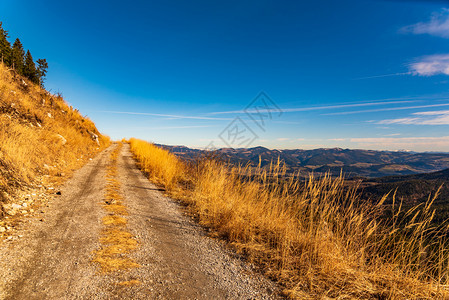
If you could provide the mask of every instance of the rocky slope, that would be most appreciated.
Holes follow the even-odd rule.
[[[11,225],[9,220],[13,219],[22,214],[26,214],[34,210],[33,205],[50,192],[76,169],[80,167],[97,153],[110,143],[109,138],[100,134],[93,122],[81,115],[79,111],[68,105],[60,95],[54,95],[15,73],[4,65],[0,63],[0,231],[4,234]]]

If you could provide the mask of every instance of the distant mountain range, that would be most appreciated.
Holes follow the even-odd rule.
[[[262,147],[236,149],[228,148],[217,149],[216,154],[224,160],[234,164],[245,164],[250,163],[254,165],[258,164],[260,159],[262,166],[268,166],[272,161],[276,162],[279,158],[287,167],[290,173],[298,171],[306,177],[312,172],[317,175],[319,175],[329,172],[334,175],[339,175],[342,170],[346,177],[365,177],[372,178],[386,176],[407,175],[434,172],[449,168],[449,153],[435,153],[431,152],[421,153],[405,151],[385,151],[363,150],[344,149],[338,148],[307,150],[296,149],[290,150],[272,150]],[[182,146],[174,146],[158,145],[169,150],[180,157],[189,160],[194,159],[206,153],[204,150],[194,149]]]
[[[403,201],[403,208],[406,209],[414,205],[424,202],[441,187],[440,193],[433,206],[436,210],[435,222],[439,223],[449,218],[449,153],[421,153],[405,151],[394,152],[390,151],[356,150],[335,148],[329,149],[302,150],[298,149],[292,150],[272,150],[262,147],[256,147],[245,149],[234,149],[226,148],[217,150],[214,154],[225,161],[235,164],[249,164],[258,165],[260,156],[262,166],[267,166],[272,161],[277,163],[278,157],[288,168],[289,172],[299,171],[305,178],[312,172],[318,176],[328,172],[336,176],[343,172],[349,183],[354,182],[360,183],[360,191],[363,199],[370,199],[375,202],[379,200],[386,194],[391,193],[386,203],[392,203],[392,194],[396,192],[396,203]],[[187,160],[194,160],[210,152],[181,146],[172,146],[158,145],[169,150],[180,157]]]

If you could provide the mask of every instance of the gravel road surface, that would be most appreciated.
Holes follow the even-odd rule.
[[[93,252],[100,247],[100,233],[103,226],[101,219],[107,213],[101,206],[106,184],[105,176],[110,154],[116,145],[105,150],[81,169],[60,189],[61,195],[57,196],[33,216],[24,221],[14,234],[16,238],[0,242],[0,299],[275,299],[279,299],[279,287],[256,272],[238,256],[228,249],[223,242],[208,237],[206,231],[184,214],[183,209],[177,202],[163,195],[163,191],[148,181],[137,168],[127,144],[122,147],[117,163],[121,191],[128,214],[128,230],[136,237],[139,247],[129,255],[140,267],[108,274],[100,274],[96,265],[92,262]],[[119,284],[127,281],[140,283],[128,286]]]

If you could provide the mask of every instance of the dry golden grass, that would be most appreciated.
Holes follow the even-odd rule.
[[[285,294],[292,298],[303,299],[335,298],[344,299],[449,299],[448,278],[449,252],[447,248],[446,228],[432,228],[433,213],[431,206],[433,199],[421,207],[416,207],[408,211],[402,211],[400,203],[391,207],[384,204],[386,197],[379,203],[374,204],[360,199],[356,186],[347,186],[343,177],[333,178],[326,176],[305,181],[296,176],[285,177],[285,169],[279,164],[273,164],[269,171],[256,167],[230,167],[211,159],[205,159],[190,167],[168,152],[141,140],[130,139],[131,150],[150,179],[164,186],[171,195],[188,203],[198,216],[201,223],[214,229],[215,235],[226,239],[238,251],[244,253],[249,260],[258,264],[266,274],[285,286]],[[390,211],[391,217],[385,217]]]
[[[33,184],[39,176],[50,175],[50,179],[61,178],[61,174],[67,174],[83,165],[88,158],[93,156],[110,144],[109,138],[101,135],[96,128],[93,122],[83,116],[76,110],[66,104],[62,97],[51,94],[38,86],[33,84],[17,75],[12,74],[4,65],[0,63],[0,193],[5,192],[11,193],[25,185]],[[93,140],[91,134],[98,135],[99,145]],[[0,196],[0,209],[2,200]],[[55,180],[59,182],[63,180]]]
[[[126,256],[138,247],[138,243],[134,237],[127,229],[127,220],[121,216],[128,215],[125,205],[123,203],[123,198],[120,193],[120,182],[117,178],[117,160],[122,144],[120,143],[110,155],[110,162],[107,168],[106,180],[107,182],[104,201],[102,203],[103,207],[109,214],[103,217],[102,221],[105,226],[101,233],[100,241],[101,245],[100,249],[94,251],[93,262],[98,264],[102,273],[107,273],[139,267],[135,261]]]
[[[104,225],[117,225],[115,226],[125,225],[127,224],[127,220],[119,216],[115,215],[108,215],[104,217],[103,217],[102,221]]]
[[[120,282],[116,285],[123,286],[127,286],[125,287],[139,285],[141,284],[141,281],[137,280],[131,280],[127,281]]]
[[[131,259],[127,257],[119,257],[120,251],[115,251],[108,248],[103,248],[98,251],[94,262],[98,263],[101,267],[101,273],[109,273],[118,271],[123,270],[139,267],[140,266]]]
[[[154,145],[146,143],[141,143],[138,147],[134,147],[133,150],[134,154],[141,158],[139,160],[143,168],[142,169],[149,174],[151,180],[168,187],[170,187],[181,179],[180,178],[185,172],[183,164],[177,160],[175,156],[169,152],[154,146]],[[166,164],[166,162],[171,162],[170,164]]]

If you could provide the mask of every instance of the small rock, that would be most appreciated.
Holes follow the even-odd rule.
[[[0,233],[2,233],[6,231],[6,228],[4,227],[0,227]]]
[[[20,209],[21,207],[22,206],[15,203],[14,202],[11,206],[12,209]]]
[[[56,192],[56,195],[62,195],[62,193],[63,192],[60,191]]]
[[[63,146],[64,145],[68,142],[67,141],[66,138],[59,134],[55,135],[59,138]]]

